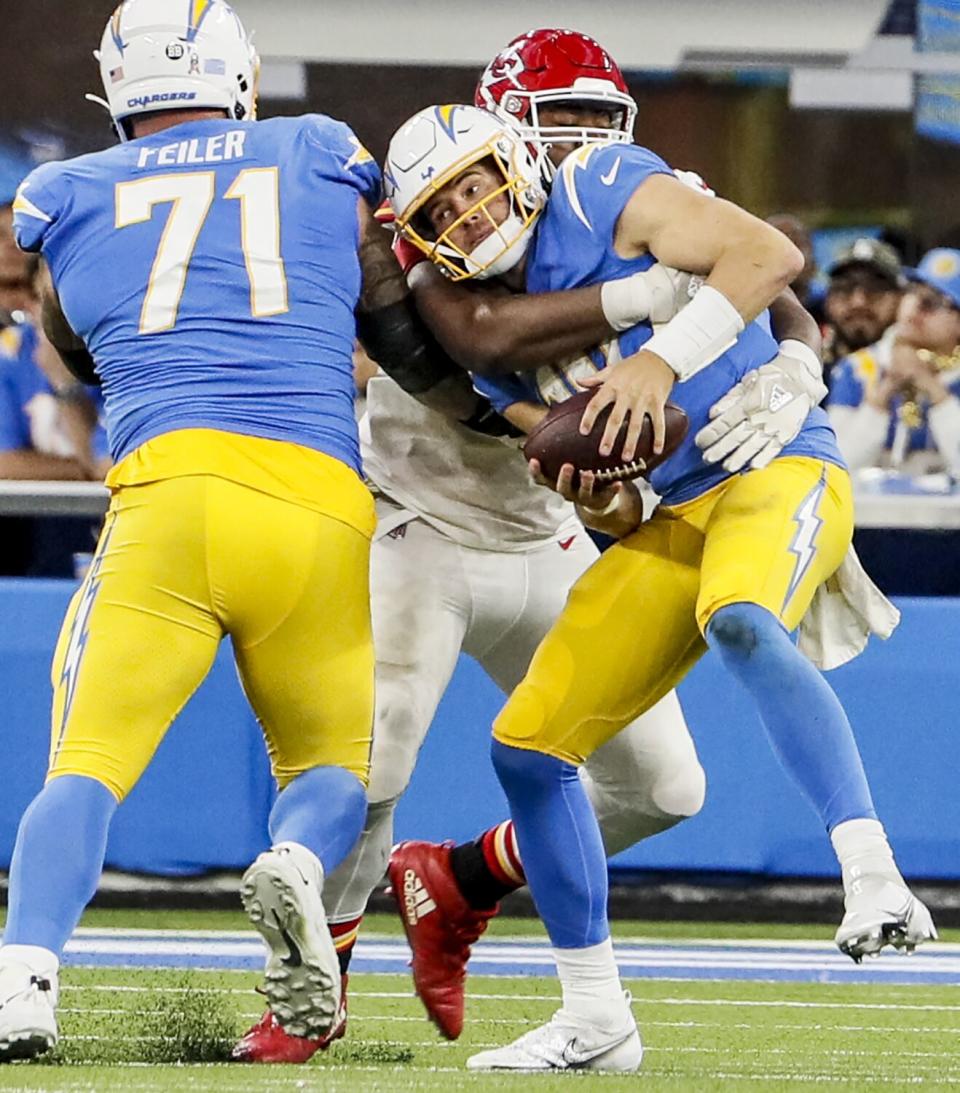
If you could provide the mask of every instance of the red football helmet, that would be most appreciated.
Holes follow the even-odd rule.
[[[551,143],[632,142],[637,108],[616,62],[593,38],[575,31],[542,27],[515,38],[490,63],[480,77],[475,94],[475,105],[492,112],[521,131],[525,139],[534,146],[538,167],[546,181],[551,181],[555,170],[547,155]],[[544,105],[588,105],[612,111],[614,128],[541,125],[539,110]]]

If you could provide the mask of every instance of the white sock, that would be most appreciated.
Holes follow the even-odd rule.
[[[31,945],[13,944],[0,946],[0,963],[5,962],[19,963],[25,965],[33,972],[43,977],[56,979],[59,967],[59,959],[54,952],[44,947]]]
[[[611,938],[598,944],[582,948],[554,948],[553,952],[561,984],[564,1011],[575,1014],[603,1027],[621,1026],[629,1011],[614,955]]]
[[[837,825],[829,835],[840,864],[845,882],[869,873],[875,873],[901,880],[883,825],[878,820],[866,819],[853,819]]]

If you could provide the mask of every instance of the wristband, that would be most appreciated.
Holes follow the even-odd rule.
[[[743,318],[726,297],[716,289],[704,284],[686,306],[640,348],[658,355],[675,372],[679,381],[685,381],[710,364],[733,345],[745,326]]]

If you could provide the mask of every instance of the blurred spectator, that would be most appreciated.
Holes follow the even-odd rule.
[[[98,424],[98,411],[92,390],[78,383],[67,370],[35,320],[40,279],[47,276],[45,269],[38,268],[25,301],[25,319],[0,330],[0,479],[69,480],[101,479],[107,467],[100,464],[105,454],[105,438]]]
[[[791,286],[803,306],[812,314],[819,324],[824,325],[824,313],[823,309],[826,292],[824,288],[815,278],[818,272],[810,230],[804,222],[794,215],[785,213],[775,213],[766,221],[789,238],[804,256],[804,267]]]
[[[828,401],[828,410],[844,455],[852,470],[873,466],[891,467],[912,475],[943,470],[960,477],[960,250],[938,248],[925,255],[917,270],[907,272],[912,283],[900,302],[896,322],[875,345],[855,352],[837,365]]]
[[[31,305],[33,299],[32,282],[38,260],[36,256],[26,254],[17,247],[12,232],[13,213],[11,204],[0,204],[0,317],[0,326],[14,318],[21,319]]]
[[[17,311],[26,317],[0,330],[0,480],[78,480],[102,478],[108,464],[105,430],[98,424],[97,398],[69,374],[33,318],[37,298],[31,285],[24,296],[22,288]],[[8,575],[73,576],[73,554],[91,551],[97,531],[90,519],[59,517],[30,518],[8,517],[0,519],[0,573]]]
[[[835,362],[856,351],[877,343],[895,320],[904,282],[902,267],[896,251],[888,244],[865,236],[840,252],[828,271],[829,281],[824,307],[827,326],[824,342],[824,366],[828,375]]]

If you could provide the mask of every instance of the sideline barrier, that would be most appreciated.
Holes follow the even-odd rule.
[[[859,659],[829,675],[854,723],[878,808],[893,841],[901,869],[910,876],[960,880],[960,796],[957,792],[958,712],[960,705],[960,599],[899,599],[904,621],[889,642],[874,642]],[[242,868],[267,844],[266,820],[274,790],[256,724],[242,696],[225,643],[212,672],[165,738],[150,769],[116,816],[108,847],[107,864],[116,869],[164,874],[189,874],[215,868]],[[614,864],[631,869],[733,871],[775,875],[835,875],[835,860],[814,814],[778,764],[746,696],[709,654],[681,687],[681,697],[707,776],[707,800],[701,815],[618,856]],[[49,663],[59,624],[75,585],[67,581],[0,580],[0,690],[4,703],[4,775],[0,803],[0,869],[8,867],[20,814],[42,783],[49,740]],[[398,807],[396,838],[467,839],[507,813],[488,760],[489,725],[503,697],[470,658],[462,658],[427,741],[412,786]]]

